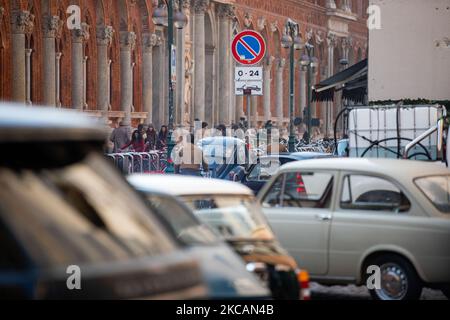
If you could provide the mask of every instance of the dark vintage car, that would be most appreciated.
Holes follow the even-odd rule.
[[[189,299],[206,297],[206,288],[199,265],[183,251],[179,243],[143,200],[126,181],[103,157],[102,152],[106,136],[103,128],[93,125],[93,121],[76,112],[62,111],[44,108],[23,108],[18,105],[4,105],[0,106],[0,207],[0,299],[130,299],[139,298],[162,299]]]
[[[247,270],[256,274],[265,286],[271,290],[272,297],[276,299],[309,299],[309,280],[308,273],[304,270],[300,270],[297,264],[284,248],[280,245],[262,213],[262,209],[256,200],[250,189],[237,183],[216,179],[207,179],[199,177],[191,177],[175,175],[153,175],[145,181],[147,188],[157,188],[162,192],[176,196],[191,208],[196,216],[219,234],[235,251],[245,262]]]
[[[212,137],[207,137],[197,142],[197,146],[201,148],[206,161],[208,164],[212,177],[219,179],[226,179],[231,171],[238,166],[248,163],[248,151],[244,140],[238,138],[227,136],[214,136]]]
[[[270,299],[270,291],[260,283],[255,275],[247,271],[242,259],[206,225],[200,222],[190,209],[175,197],[160,191],[160,188],[152,183],[153,175],[136,174],[128,177],[130,184],[137,190],[143,193],[150,205],[168,225],[191,254],[200,264],[208,286],[209,291],[208,296],[212,299]]]
[[[289,162],[314,159],[327,158],[332,157],[332,154],[309,152],[297,152],[293,153],[283,153],[259,157],[257,163],[250,165],[246,170],[245,166],[238,166],[231,170],[228,175],[228,180],[240,182],[250,188],[256,194],[260,191],[266,182],[275,174],[279,167]]]

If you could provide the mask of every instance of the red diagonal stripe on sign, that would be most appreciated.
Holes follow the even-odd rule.
[[[239,42],[256,58],[258,55],[243,39],[239,39]]]

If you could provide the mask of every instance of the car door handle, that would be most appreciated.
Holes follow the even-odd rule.
[[[317,220],[324,221],[328,221],[332,220],[332,218],[331,214],[317,214],[316,216]]]

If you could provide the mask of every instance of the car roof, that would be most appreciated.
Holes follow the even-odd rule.
[[[106,124],[100,125],[100,121],[95,121],[93,118],[74,110],[64,110],[46,107],[26,107],[22,104],[8,103],[0,103],[0,142],[24,142],[55,141],[62,141],[75,140],[88,141],[98,140],[104,141],[107,136]]]
[[[322,159],[307,160],[288,163],[280,168],[280,172],[285,172],[294,170],[311,169],[336,170],[345,171],[351,171],[370,172],[393,177],[400,179],[413,176],[418,177],[432,175],[450,174],[450,170],[443,165],[432,162],[428,162],[412,160],[367,158],[320,158]]]
[[[201,177],[193,177],[177,175],[167,175],[157,174],[153,175],[145,174],[131,174],[127,179],[135,188],[143,192],[162,192],[177,196],[200,195],[248,195],[252,197],[253,193],[250,189],[243,185],[238,183],[224,180],[203,178]]]
[[[223,143],[224,140],[227,144],[236,144],[236,143],[240,144],[244,144],[245,142],[242,140],[238,138],[229,136],[215,136],[211,137],[206,137],[198,141],[201,143],[205,145],[212,144],[212,145],[216,145],[219,143]]]

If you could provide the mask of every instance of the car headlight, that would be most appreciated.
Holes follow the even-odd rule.
[[[266,264],[258,262],[251,262],[246,265],[246,269],[250,272],[256,274],[263,284],[267,286],[269,285],[269,272]]]

